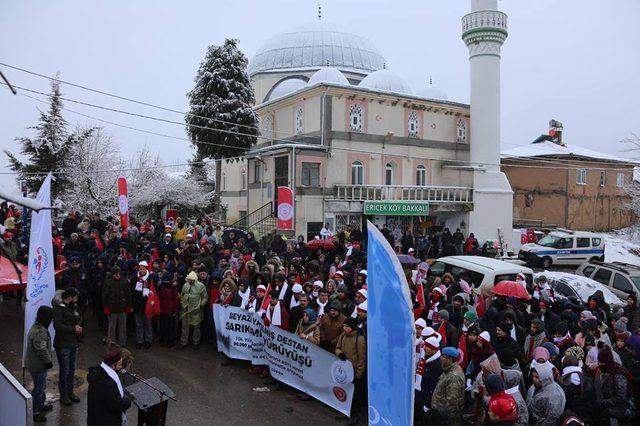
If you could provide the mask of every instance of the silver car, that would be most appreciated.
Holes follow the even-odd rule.
[[[576,274],[587,277],[604,285],[621,299],[625,300],[629,294],[634,294],[640,298],[640,266],[619,262],[606,262],[592,261],[583,264],[577,269]]]

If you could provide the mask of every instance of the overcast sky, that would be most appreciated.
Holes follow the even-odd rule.
[[[308,0],[159,1],[99,1],[61,0],[54,1],[11,1],[4,4],[0,19],[0,61],[50,75],[59,70],[64,80],[183,111],[187,110],[186,92],[192,87],[193,77],[208,45],[222,43],[225,38],[239,38],[242,51],[250,58],[265,39],[284,30],[317,19],[317,2]],[[594,0],[502,0],[499,7],[509,15],[509,36],[503,49],[502,70],[502,149],[528,143],[546,130],[549,119],[554,118],[564,123],[566,142],[614,154],[623,149],[619,141],[633,132],[640,133],[640,55],[639,0],[598,1]],[[323,0],[323,20],[343,26],[371,40],[378,47],[392,70],[401,75],[416,90],[430,78],[447,93],[451,101],[469,102],[468,52],[460,37],[460,19],[469,9],[469,0],[348,0]],[[148,135],[100,123],[69,113],[64,115],[71,124],[102,124],[129,156],[146,143],[168,163],[182,162],[191,156],[188,143]],[[37,121],[37,102],[21,96],[12,96],[5,87],[0,87],[0,148],[16,150],[14,137],[32,135],[26,128]],[[184,138],[184,128],[66,103],[68,108],[103,119]],[[183,117],[63,86],[66,97],[132,111],[183,121]],[[48,81],[2,67],[2,71],[14,84],[48,92]],[[5,155],[0,158],[0,171],[7,171]],[[0,184],[6,185],[8,178],[0,175]]]

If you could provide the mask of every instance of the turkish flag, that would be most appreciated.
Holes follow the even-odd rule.
[[[466,368],[468,363],[468,354],[466,344],[466,332],[465,332],[460,336],[458,348],[459,352],[458,362],[463,371],[467,369]]]
[[[439,329],[436,331],[440,334],[441,338],[441,346],[447,346],[446,328],[446,324],[445,320],[441,320],[441,323]]]
[[[282,186],[277,187],[277,197],[278,201],[277,210],[277,230],[294,230],[294,203],[293,192],[291,188]]]
[[[121,176],[118,179],[118,208],[120,216],[120,222],[123,233],[127,232],[129,219],[128,196],[128,192],[127,181],[125,177]]]
[[[265,296],[261,305],[260,308],[261,311],[267,311],[265,310],[269,307],[271,296],[270,298],[271,289],[272,291],[271,283],[269,283],[266,290],[265,295]]]
[[[417,320],[421,315],[425,308],[426,304],[424,293],[424,291],[423,284],[418,284],[417,288],[416,299],[417,303],[418,301],[419,306],[418,308],[414,308],[414,319]]]

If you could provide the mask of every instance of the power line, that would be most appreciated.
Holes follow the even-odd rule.
[[[66,85],[117,99],[169,112],[204,119],[210,121],[246,128],[260,130],[259,126],[254,126],[239,124],[214,118],[177,110],[170,108],[157,105],[147,102],[138,100],[96,89],[48,76],[47,75],[16,66],[0,62],[0,66],[4,66],[8,68],[39,77],[52,81],[56,81]],[[276,133],[286,133],[283,131],[273,131]]]
[[[580,160],[545,159],[535,158],[526,158],[514,156],[505,156],[505,158],[527,162],[541,162],[549,164],[559,164],[559,167],[554,167],[535,165],[518,165],[518,167],[529,168],[558,169],[573,169],[602,170],[602,167],[586,167],[582,166],[568,167],[566,166],[572,162],[579,162]],[[183,123],[152,116],[145,115],[103,106],[73,99],[61,97],[62,100],[104,110],[147,119],[183,126]],[[467,160],[447,159],[419,156],[414,156],[399,154],[394,156],[411,159],[417,159],[439,161],[454,163],[473,166],[504,166],[504,164],[472,162]],[[121,124],[90,116],[72,110],[71,112],[93,119],[120,127],[168,138],[183,140],[191,142],[191,140],[149,131]],[[270,141],[274,141],[288,143],[294,142],[288,139],[278,139],[252,135],[244,133],[228,130],[211,128],[204,126],[194,126],[209,130],[243,136],[250,136]],[[210,143],[208,142],[197,142],[200,144],[243,150],[244,148],[230,145]],[[362,150],[350,148],[332,146],[330,149],[351,152],[363,153]],[[18,86],[15,87],[25,91],[37,94],[48,98],[50,94]],[[601,163],[608,164],[618,164],[621,162],[613,161],[601,161]],[[607,170],[615,170],[628,171],[628,168],[607,168]],[[239,159],[244,158],[244,155],[235,157],[229,157],[225,159]],[[385,155],[384,151],[378,152],[368,152],[366,153]],[[28,96],[30,98],[42,102],[43,100]],[[0,173],[1,174],[18,174],[17,172],[9,173]],[[70,110],[63,106],[63,109]]]

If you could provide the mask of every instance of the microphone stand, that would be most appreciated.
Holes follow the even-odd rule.
[[[149,382],[145,379],[123,368],[122,372],[127,375],[144,384],[148,387],[152,389],[157,392],[160,399],[160,403],[158,405],[157,421],[157,425],[160,426],[161,422],[160,421],[162,417],[162,405],[164,401],[164,397],[174,401],[177,401],[175,397],[170,396],[164,391],[158,388]]]

